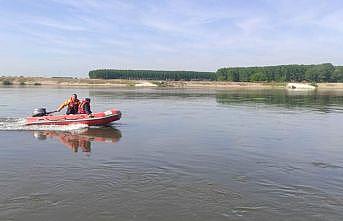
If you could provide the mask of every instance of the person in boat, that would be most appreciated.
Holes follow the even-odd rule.
[[[67,107],[66,115],[73,114],[77,114],[78,112],[78,108],[80,104],[80,102],[77,98],[77,96],[78,95],[74,94],[72,96],[63,103],[61,104],[57,110],[59,112],[65,107]]]
[[[88,114],[88,115],[92,114],[92,112],[90,106],[90,98],[86,98],[82,100],[79,105],[78,110],[78,114]]]

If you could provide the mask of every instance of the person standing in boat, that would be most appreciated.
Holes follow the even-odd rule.
[[[67,107],[67,111],[66,113],[67,115],[72,114],[77,114],[78,112],[78,108],[80,104],[80,102],[77,98],[77,96],[78,95],[74,94],[72,96],[63,103],[61,104],[57,110],[59,112],[65,107]]]
[[[92,112],[90,106],[90,98],[85,98],[84,100],[83,98],[79,105],[78,110],[78,114],[86,114],[90,115]]]

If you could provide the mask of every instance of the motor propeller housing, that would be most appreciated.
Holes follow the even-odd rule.
[[[38,108],[34,109],[33,114],[32,112],[32,117],[39,117],[47,115],[46,108]]]

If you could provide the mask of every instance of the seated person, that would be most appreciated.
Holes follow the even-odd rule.
[[[90,115],[92,112],[91,113],[90,102],[90,98],[86,98],[84,99],[83,99],[79,105],[78,110],[78,114],[86,114]]]
[[[57,110],[59,112],[65,107],[67,106],[67,111],[66,113],[67,115],[72,114],[76,114],[78,113],[78,109],[80,102],[77,98],[77,96],[78,95],[74,94],[70,97],[72,98],[67,99],[64,103],[63,102]]]

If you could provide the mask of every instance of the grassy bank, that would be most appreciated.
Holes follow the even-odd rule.
[[[37,86],[51,85],[70,86],[90,86],[95,85],[104,86],[108,85],[113,86],[128,86],[133,83],[132,82],[128,80],[113,80],[91,79],[85,78],[53,77],[22,77],[2,76],[4,77],[0,77],[0,85],[6,85]]]

